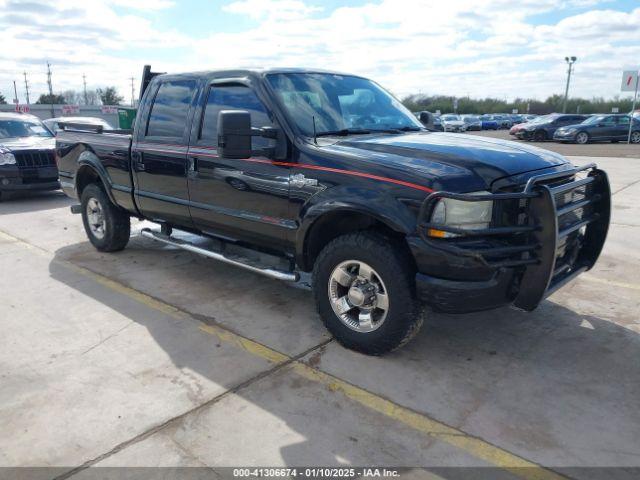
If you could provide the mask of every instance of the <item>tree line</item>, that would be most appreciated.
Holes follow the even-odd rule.
[[[553,95],[544,100],[517,98],[511,102],[494,98],[477,99],[466,97],[457,97],[457,114],[511,113],[515,108],[520,113],[543,114],[562,112],[564,100],[564,95]],[[584,114],[599,113],[611,113],[613,108],[617,108],[620,113],[632,111],[632,99],[616,96],[611,99],[600,98],[596,97],[589,99],[576,97],[567,99],[567,113],[580,113]],[[455,97],[438,95],[434,96],[428,96],[420,94],[412,94],[402,99],[402,103],[410,110],[415,112],[426,110],[432,112],[450,113],[455,111],[454,106]]]
[[[35,104],[42,104],[93,105],[120,105],[125,98],[120,95],[115,87],[111,86],[104,88],[99,88],[95,90],[87,90],[86,95],[84,91],[68,90],[53,95],[47,94],[41,94]],[[0,104],[7,104],[6,99],[0,92]]]

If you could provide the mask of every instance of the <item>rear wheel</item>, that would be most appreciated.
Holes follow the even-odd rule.
[[[380,355],[395,349],[409,341],[419,330],[423,320],[419,303],[415,296],[414,273],[407,255],[382,236],[373,232],[360,232],[339,237],[331,242],[323,249],[315,263],[313,274],[314,293],[318,310],[324,324],[342,346],[371,355]]]
[[[588,143],[589,139],[589,136],[587,132],[578,132],[576,135],[575,140],[577,144],[584,144]]]
[[[89,240],[98,250],[108,252],[118,251],[124,249],[130,238],[130,218],[129,214],[112,203],[102,188],[96,184],[90,184],[83,191],[81,196],[82,216],[84,227]]]
[[[547,133],[543,130],[539,130],[534,133],[534,141],[541,142],[547,140]]]

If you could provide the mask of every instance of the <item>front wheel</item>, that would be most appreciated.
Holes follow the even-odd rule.
[[[577,144],[584,144],[588,143],[589,139],[589,137],[588,133],[584,132],[580,132],[576,135],[575,140]]]
[[[631,135],[630,139],[631,143],[638,144],[640,143],[640,131],[635,131],[631,133]]]
[[[129,214],[112,203],[102,188],[95,184],[90,184],[83,190],[81,195],[82,217],[85,231],[90,241],[98,250],[108,252],[118,251],[124,249],[130,238],[130,218]]]
[[[420,306],[415,295],[414,272],[407,254],[380,235],[373,232],[359,232],[338,237],[325,247],[316,260],[313,273],[314,293],[319,314],[325,326],[343,346],[370,355],[380,355],[395,349],[408,342],[419,330],[423,321]]]
[[[539,130],[534,133],[534,141],[539,142],[541,142],[547,140],[547,133],[543,130]]]

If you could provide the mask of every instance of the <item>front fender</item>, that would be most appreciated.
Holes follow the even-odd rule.
[[[407,235],[415,231],[417,218],[415,213],[403,201],[384,192],[372,189],[352,186],[341,186],[326,190],[310,198],[301,210],[298,222],[300,226],[297,232],[296,243],[296,253],[300,259],[304,256],[306,242],[309,232],[314,224],[325,214],[342,211],[362,214],[379,221],[394,231]]]

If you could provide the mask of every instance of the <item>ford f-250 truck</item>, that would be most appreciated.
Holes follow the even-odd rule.
[[[372,81],[357,76],[305,70],[219,71],[173,75],[154,74],[145,66],[141,100],[133,131],[120,133],[67,127],[57,138],[56,152],[62,187],[68,195],[81,200],[72,210],[81,213],[88,238],[99,251],[123,250],[130,236],[130,216],[160,223],[161,230],[143,229],[142,235],[285,281],[310,278],[320,317],[335,338],[345,346],[370,354],[381,354],[404,344],[420,329],[424,303],[440,311],[461,313],[509,305],[532,311],[546,296],[595,264],[605,241],[610,215],[610,191],[606,173],[592,165],[577,168],[558,154],[508,141],[427,131],[396,99]],[[239,246],[279,260],[267,263],[230,253],[228,246]],[[197,241],[184,240],[175,229],[208,238],[218,246],[205,248]]]

